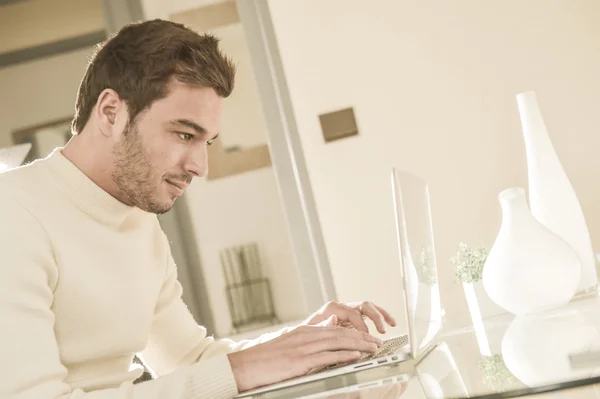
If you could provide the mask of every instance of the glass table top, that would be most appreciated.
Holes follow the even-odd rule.
[[[575,300],[566,306],[525,316],[515,316],[507,313],[488,318],[477,325],[444,332],[424,358],[417,362],[411,361],[331,378],[264,394],[259,398],[295,398],[299,397],[326,398],[501,398],[524,396],[562,398],[600,398],[600,297]]]

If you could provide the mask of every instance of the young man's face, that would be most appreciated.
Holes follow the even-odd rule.
[[[207,145],[218,135],[224,100],[211,88],[195,88],[179,82],[172,82],[168,96],[153,103],[150,108],[140,114],[133,124],[129,124],[120,141],[113,148],[116,161],[113,178],[119,189],[121,195],[129,205],[136,206],[148,212],[160,214],[168,211],[173,206],[175,199],[182,195],[194,176],[206,176],[208,169]]]

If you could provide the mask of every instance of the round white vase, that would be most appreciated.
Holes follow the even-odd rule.
[[[576,252],[561,238],[549,230],[534,218],[527,205],[524,189],[520,188],[509,188],[497,195],[501,205],[503,217],[499,232],[486,260],[483,271],[483,285],[490,298],[501,307],[514,314],[521,315],[562,305],[568,303],[576,292],[581,273],[581,262]]]
[[[530,91],[518,94],[517,101],[522,125],[526,151],[528,173],[529,199],[532,214],[542,224],[565,240],[577,253],[581,261],[582,269],[577,291],[582,292],[597,287],[598,281],[596,266],[591,240],[582,209],[568,177],[561,164],[550,139],[541,113],[537,101],[535,93]]]

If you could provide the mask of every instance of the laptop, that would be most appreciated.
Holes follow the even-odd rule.
[[[392,172],[392,187],[398,245],[400,254],[406,321],[408,328],[407,334],[385,340],[376,354],[366,354],[357,361],[347,364],[339,364],[315,370],[306,375],[241,393],[236,397],[243,398],[289,387],[374,368],[407,361],[419,362],[434,348],[442,327],[442,313],[432,227],[428,186],[424,180],[411,174],[394,168]]]
[[[0,173],[20,166],[25,160],[32,147],[32,143],[26,143],[3,148],[0,148]]]

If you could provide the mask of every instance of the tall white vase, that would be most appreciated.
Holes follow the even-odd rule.
[[[549,229],[564,239],[577,253],[581,260],[582,266],[581,278],[577,288],[579,292],[595,288],[598,283],[596,265],[589,232],[586,223],[583,212],[574,190],[558,158],[547,132],[534,92],[525,92],[517,95],[517,100],[523,131],[527,158],[529,189],[529,196],[531,211],[535,218]]]
[[[545,227],[534,218],[527,205],[523,188],[510,188],[501,192],[498,197],[502,208],[503,217],[499,232],[486,260],[483,271],[483,285],[490,298],[498,305],[510,312],[519,315],[526,314],[566,304],[570,301],[576,291],[581,272],[581,263],[575,251],[561,238]]]

